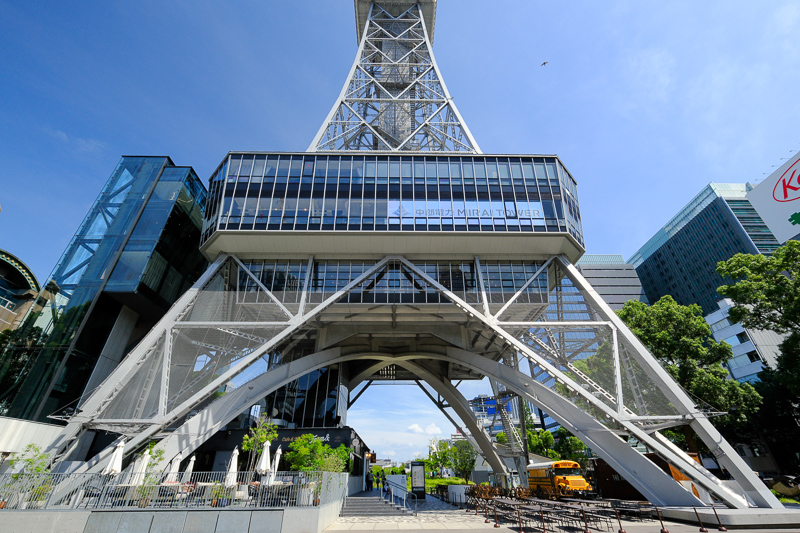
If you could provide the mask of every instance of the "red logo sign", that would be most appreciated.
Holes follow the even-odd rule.
[[[776,184],[773,193],[774,199],[779,202],[787,202],[800,199],[800,159],[798,159],[781,177]]]

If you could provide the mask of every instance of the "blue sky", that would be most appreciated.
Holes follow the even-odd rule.
[[[434,50],[448,88],[484,153],[556,153],[578,181],[587,252],[631,255],[707,183],[762,180],[800,145],[797,123],[800,116],[800,3],[793,1],[580,1],[440,0]],[[22,258],[43,282],[121,155],[170,155],[178,165],[192,165],[204,181],[229,150],[305,150],[337,96],[356,51],[352,0],[262,1],[0,2],[0,157],[0,247]],[[425,451],[425,442],[439,430],[449,436],[451,427],[421,393],[407,387],[387,386],[368,390],[350,413],[350,422],[381,455],[404,459]],[[392,424],[384,423],[400,395],[409,408],[392,414]],[[467,396],[484,388],[470,385]]]

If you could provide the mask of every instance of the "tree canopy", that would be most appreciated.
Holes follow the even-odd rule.
[[[452,458],[452,464],[455,476],[468,480],[475,466],[477,454],[472,445],[467,440],[460,440],[455,442],[451,448]]]
[[[717,289],[720,294],[733,300],[734,304],[729,313],[731,321],[739,322],[746,328],[775,331],[786,335],[780,347],[776,368],[765,368],[759,375],[759,381],[754,384],[755,388],[763,397],[763,404],[758,417],[753,420],[753,433],[766,440],[775,456],[785,469],[794,470],[797,465],[796,455],[797,443],[800,438],[800,370],[800,241],[790,241],[774,252],[772,256],[740,254],[718,264],[717,270],[719,274],[734,281]]]
[[[709,406],[729,414],[711,419],[718,427],[732,430],[745,424],[759,408],[761,397],[750,384],[743,384],[727,378],[729,372],[721,365],[733,356],[731,346],[726,343],[719,343],[712,337],[710,328],[703,318],[702,309],[697,305],[684,306],[677,304],[671,296],[665,296],[651,306],[635,300],[627,302],[618,314],[670,374],[688,393]],[[686,443],[691,451],[698,451],[698,445],[689,429],[685,426]]]
[[[289,445],[290,451],[286,453],[286,458],[292,470],[303,471],[322,471],[341,472],[345,469],[351,450],[343,444],[334,449],[312,434],[303,434]]]

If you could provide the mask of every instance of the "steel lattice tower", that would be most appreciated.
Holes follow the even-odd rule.
[[[430,51],[437,2],[355,0],[359,50],[344,89],[307,153],[235,152],[228,154],[211,177],[201,250],[214,263],[92,395],[86,398],[50,451],[65,459],[75,451],[84,432],[100,429],[127,435],[129,454],[155,438],[167,461],[182,452],[184,458],[255,402],[298,377],[331,364],[339,366],[356,398],[375,380],[415,380],[449,418],[458,417],[495,471],[505,471],[496,447],[478,423],[454,381],[489,377],[498,395],[512,394],[542,409],[590,447],[656,505],[705,505],[620,437],[632,436],[677,468],[695,484],[737,509],[750,505],[660,433],[665,428],[689,424],[758,507],[781,506],[688,396],[572,265],[585,252],[576,181],[556,156],[482,154],[451,100]],[[78,471],[98,472],[111,456],[113,444]]]
[[[308,151],[361,151],[480,153],[480,149],[460,115],[441,76],[431,48],[432,30],[427,29],[432,22],[435,7],[425,9],[420,5],[407,2],[392,2],[378,3],[356,2],[356,13],[368,6],[366,20],[357,20],[361,34],[357,55],[340,95],[310,146]],[[425,10],[431,13],[426,24]]]

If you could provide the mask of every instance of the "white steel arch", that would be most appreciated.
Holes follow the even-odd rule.
[[[657,432],[668,425],[689,423],[712,450],[722,451],[720,459],[756,504],[767,508],[780,506],[702,413],[569,263],[562,257],[550,257],[518,292],[497,299],[480,279],[479,297],[469,303],[410,260],[400,256],[385,256],[329,297],[317,297],[308,291],[308,276],[299,302],[283,302],[263,286],[255,293],[243,295],[226,289],[225,283],[233,283],[250,272],[237,258],[221,257],[210,270],[88,400],[59,440],[61,449],[84,429],[105,428],[131,435],[130,449],[162,436],[166,454],[197,447],[231,419],[257,401],[263,392],[333,361],[376,359],[412,369],[441,394],[451,394],[451,406],[459,402],[445,383],[413,362],[418,358],[458,364],[498,382],[537,405],[580,437],[655,503],[677,505],[697,504],[686,490],[664,483],[653,464],[628,447],[618,434],[632,435],[732,507],[743,508],[748,504]],[[346,341],[361,331],[380,332],[378,325],[365,322],[346,322],[321,345],[322,350],[270,366],[263,361],[271,349],[319,321],[324,311],[336,312],[335,304],[350,291],[372,285],[389,269],[401,269],[420,290],[434,290],[452,303],[439,304],[437,313],[453,312],[490,339],[481,349],[465,335],[440,334],[448,343],[419,352],[388,355],[355,349]],[[192,359],[209,348],[225,364],[185,394],[170,381],[185,364],[187,346]],[[570,287],[572,302],[583,300],[587,318],[576,320],[564,305],[549,303]],[[210,402],[212,393],[238,376],[250,376],[220,398]],[[85,472],[99,469],[108,451],[83,467]],[[193,335],[187,345],[184,329],[203,332],[204,343]],[[122,413],[114,401],[125,399],[125,417],[115,418],[112,413]],[[539,290],[548,290],[546,304],[534,304]],[[436,330],[437,325],[416,325],[418,329]],[[487,352],[489,346],[500,346],[501,351]],[[527,360],[531,373],[521,372]],[[602,363],[597,370],[586,361]],[[254,315],[263,321],[242,320]],[[199,412],[186,420],[190,409]],[[189,375],[204,374],[202,368]],[[584,356],[592,345],[592,355]]]

